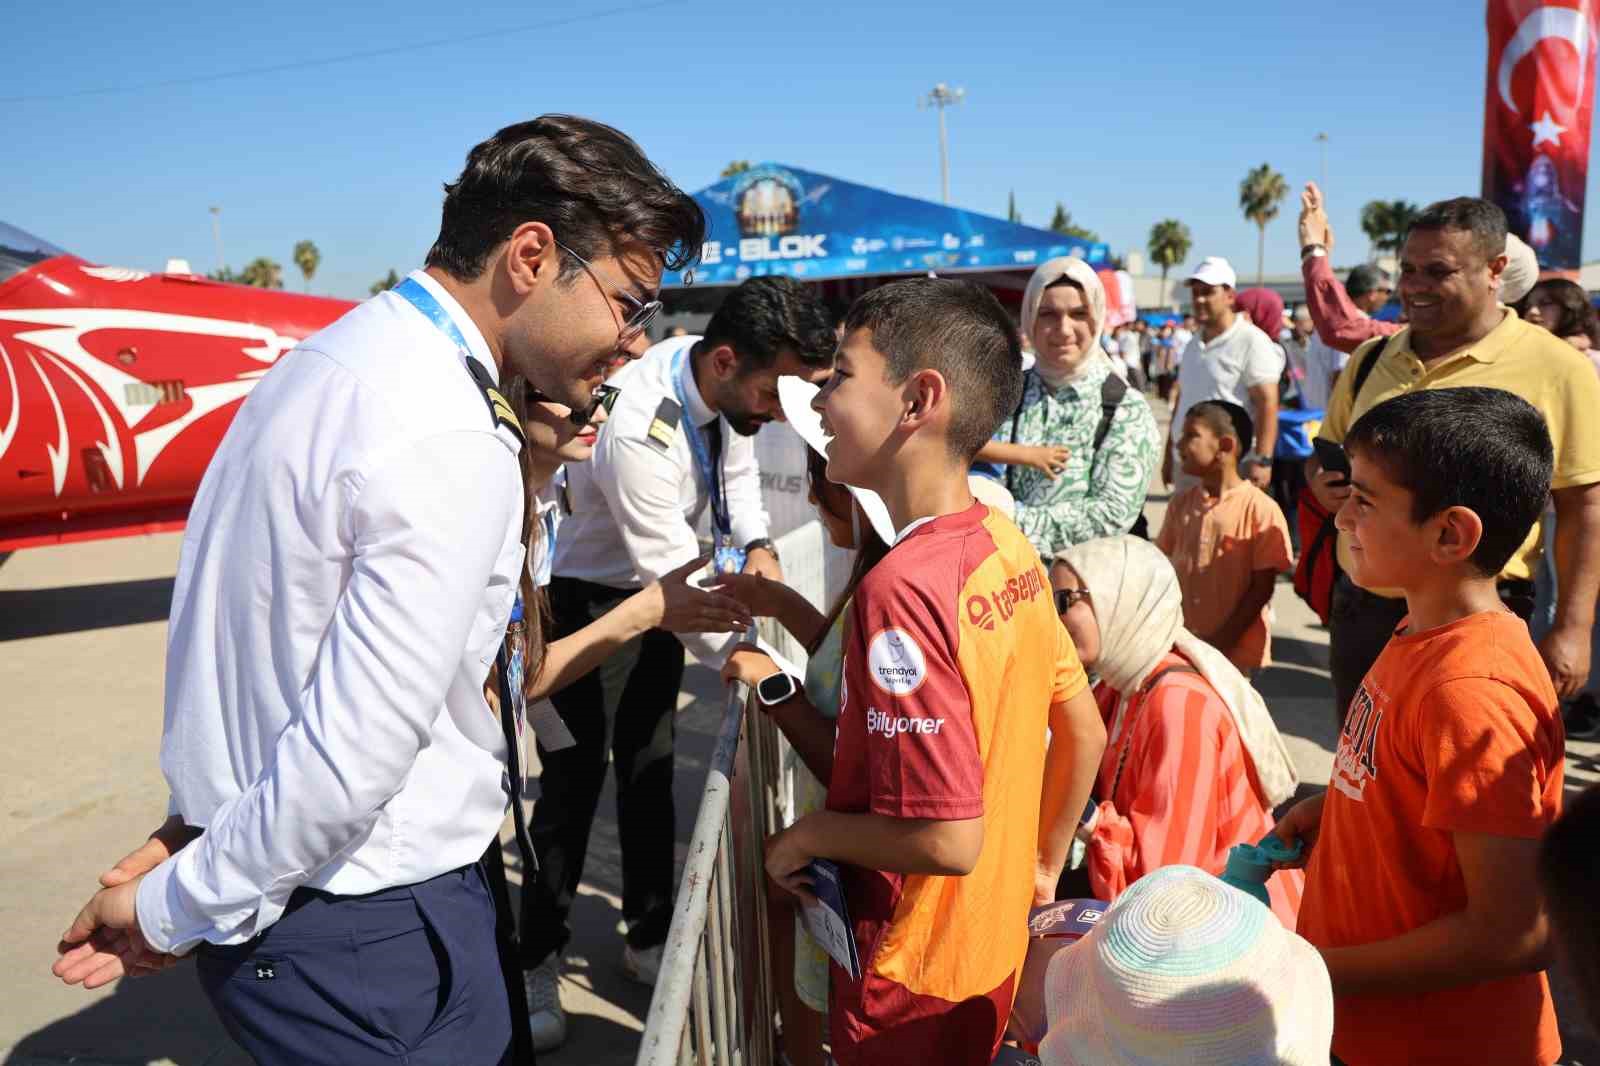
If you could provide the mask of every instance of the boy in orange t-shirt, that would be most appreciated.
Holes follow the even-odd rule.
[[[1328,791],[1294,807],[1274,830],[1285,841],[1302,840],[1311,855],[1297,931],[1324,954],[1335,992],[1334,1054],[1347,1065],[1480,1063],[1508,1066],[1548,1066],[1561,1051],[1546,977],[1547,923],[1535,876],[1539,838],[1560,812],[1565,741],[1554,687],[1524,624],[1501,605],[1494,578],[1541,514],[1549,489],[1553,451],[1543,419],[1530,404],[1501,389],[1458,388],[1415,392],[1376,406],[1347,435],[1353,493],[1335,518],[1351,549],[1351,577],[1359,586],[1404,588],[1409,613],[1362,683],[1343,728]]]
[[[1293,569],[1292,547],[1285,517],[1274,499],[1238,473],[1239,458],[1251,450],[1254,426],[1243,406],[1223,401],[1205,401],[1187,412],[1176,447],[1185,473],[1201,478],[1201,483],[1177,495],[1170,503],[1156,544],[1172,562],[1182,590],[1185,627],[1224,653],[1245,676],[1270,664],[1269,605],[1278,573]]]

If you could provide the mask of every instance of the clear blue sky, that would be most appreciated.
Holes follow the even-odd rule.
[[[278,259],[292,288],[301,282],[289,258],[295,240],[314,239],[324,257],[313,291],[356,298],[389,269],[416,265],[436,232],[441,183],[458,173],[468,147],[506,123],[551,110],[599,117],[629,132],[688,191],[709,184],[729,159],[776,160],[930,200],[939,197],[936,119],[915,100],[938,80],[966,87],[967,102],[949,113],[954,204],[1002,216],[1013,188],[1025,222],[1046,223],[1057,199],[1119,252],[1142,247],[1153,221],[1174,216],[1191,226],[1198,255],[1226,254],[1244,275],[1254,273],[1257,231],[1237,211],[1237,184],[1249,167],[1268,161],[1297,187],[1319,173],[1317,131],[1329,133],[1329,195],[1344,264],[1366,255],[1357,211],[1370,198],[1428,200],[1479,191],[1486,56],[1483,8],[1471,0],[1355,0],[1341,5],[907,2],[807,6],[680,0],[622,12],[629,0],[567,5],[390,2],[356,7],[294,0],[255,6],[210,3],[25,5],[9,14],[0,99],[247,71],[480,33],[483,39],[285,71],[235,74],[205,83],[0,104],[7,168],[0,182],[0,217],[94,261],[156,270],[172,255],[208,271],[215,265],[209,205],[221,205],[225,256],[235,268],[259,254]],[[1267,271],[1295,268],[1294,197],[1267,231]],[[1586,258],[1600,257],[1600,200],[1586,230]],[[563,26],[514,28],[579,16]]]

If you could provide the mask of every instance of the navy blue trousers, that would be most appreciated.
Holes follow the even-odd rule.
[[[262,1066],[325,1064],[332,1066],[403,1063],[418,1066],[496,1066],[505,1057],[510,1039],[510,1012],[496,945],[494,905],[481,868],[474,864],[413,885],[356,897],[342,897],[304,888],[295,892],[283,917],[260,936],[237,946],[202,945],[196,959],[201,984],[231,1036]]]

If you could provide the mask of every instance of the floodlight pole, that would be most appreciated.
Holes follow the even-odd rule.
[[[1315,137],[1320,149],[1320,173],[1321,185],[1324,195],[1326,195],[1327,183],[1327,148],[1329,137],[1325,132],[1319,132]]]
[[[220,275],[224,268],[224,260],[222,240],[220,229],[220,218],[221,208],[217,206],[212,206],[208,209],[212,217],[213,231],[216,254],[217,271]]]
[[[943,202],[949,204],[949,174],[948,137],[945,113],[945,108],[960,104],[966,92],[960,87],[952,88],[943,83],[939,83],[924,97],[918,102],[921,107],[933,107],[937,109],[940,147],[941,188]]]

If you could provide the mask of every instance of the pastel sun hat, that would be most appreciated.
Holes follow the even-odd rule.
[[[819,386],[795,375],[783,375],[777,380],[780,402],[786,421],[815,453],[825,456],[829,437],[822,427],[821,416],[810,405],[820,390]],[[878,537],[887,545],[895,544],[896,534],[894,524],[881,498],[874,492],[852,486],[846,486],[862,510]]]
[[[1053,956],[1046,979],[1048,1029],[1038,1051],[1043,1066],[1313,1066],[1328,1064],[1333,1026],[1333,1002],[1329,976],[1320,955],[1308,942],[1284,928],[1268,907],[1195,867],[1169,866],[1151,873],[1126,890],[1089,935]]]

